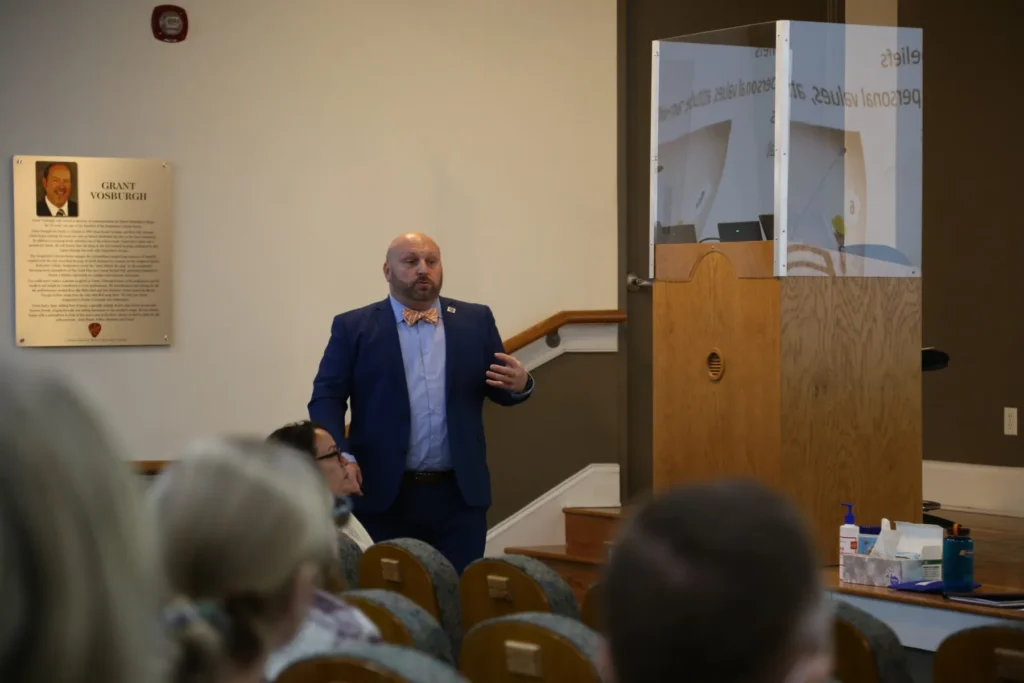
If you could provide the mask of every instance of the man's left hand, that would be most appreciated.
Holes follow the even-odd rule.
[[[513,393],[522,393],[527,386],[529,375],[522,363],[512,356],[502,353],[495,353],[495,357],[505,365],[491,364],[487,374],[487,383],[491,386],[501,388]]]

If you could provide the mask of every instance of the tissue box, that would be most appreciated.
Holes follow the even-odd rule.
[[[941,579],[942,568],[941,559],[896,559],[882,558],[865,555],[846,555],[841,558],[840,573],[840,581],[865,585],[888,587],[906,582],[936,580]]]

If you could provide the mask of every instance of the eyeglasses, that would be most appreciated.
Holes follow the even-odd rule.
[[[335,458],[340,462],[338,463],[344,464],[342,461],[342,454],[336,449],[332,450],[332,451],[320,456],[316,456],[315,459],[318,462],[329,460]]]

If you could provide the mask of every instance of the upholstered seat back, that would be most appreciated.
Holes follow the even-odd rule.
[[[940,643],[934,659],[934,683],[969,683],[975,681],[990,681],[1002,683],[1013,683],[1024,682],[1024,624],[1016,623],[1001,625],[969,628],[950,635]]]
[[[842,601],[837,601],[834,622],[835,654],[835,677],[841,681],[853,683],[912,683],[904,651],[899,639],[889,626],[862,610]]]
[[[467,630],[486,619],[524,612],[548,612],[579,620],[580,611],[571,589],[564,579],[545,564],[533,558],[511,554],[481,559],[470,564],[463,573],[460,583],[463,628]]]
[[[452,654],[450,639],[435,618],[407,597],[394,592],[377,589],[362,589],[347,592],[342,596],[345,601],[360,609],[379,629],[384,641],[392,644],[411,647],[442,661],[455,665],[456,662]]]
[[[487,620],[476,625],[465,636],[459,668],[469,680],[491,683],[520,683],[525,680],[550,682],[599,683],[602,679],[599,668],[600,636],[577,620],[549,613],[530,612],[510,615]]]
[[[402,594],[420,606],[436,618],[450,639],[453,654],[457,659],[463,632],[459,596],[459,577],[451,563],[438,551],[426,543],[412,539],[395,539],[373,545],[364,552],[360,563],[359,584],[360,589],[382,589]]]
[[[318,655],[293,663],[275,679],[276,683],[469,683],[452,667],[416,650],[387,644],[353,643],[338,651]]]

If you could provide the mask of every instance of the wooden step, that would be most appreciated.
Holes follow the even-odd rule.
[[[568,552],[566,545],[556,545],[552,546],[510,547],[505,549],[505,553],[524,555],[540,560],[549,566],[557,573],[564,578],[571,588],[578,602],[582,602],[585,592],[599,579],[602,568],[603,561],[588,557],[579,556]]]
[[[568,507],[563,509],[567,553],[572,556],[591,559],[603,562],[607,557],[609,545],[615,537],[620,524],[622,511],[620,507]]]

